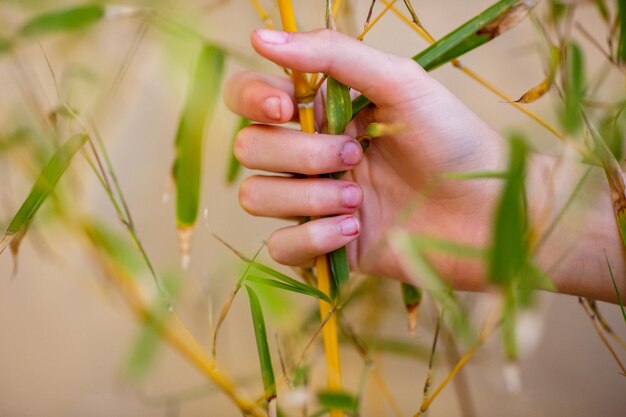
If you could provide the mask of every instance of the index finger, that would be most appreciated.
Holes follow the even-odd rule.
[[[263,29],[258,29],[252,33],[252,45],[258,53],[281,66],[304,72],[323,72],[359,91],[377,105],[392,105],[414,99],[433,90],[436,84],[419,65],[412,60],[383,52],[345,35],[329,30],[320,30],[303,33],[292,33]]]

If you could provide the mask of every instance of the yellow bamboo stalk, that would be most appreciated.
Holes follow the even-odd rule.
[[[338,391],[342,389],[337,330],[336,316],[332,314],[322,330],[325,351],[327,374],[327,384],[329,389]],[[308,133],[315,133],[315,128],[313,106],[313,101],[315,94],[310,85],[305,74],[294,70],[292,76],[296,98],[298,102],[301,130]],[[330,295],[330,272],[327,258],[324,254],[316,259],[316,264],[318,287],[325,294]],[[288,32],[298,32],[291,0],[277,0],[280,12],[283,29]],[[323,321],[332,307],[327,303],[320,300],[320,315]],[[330,413],[330,417],[344,417],[343,411],[336,410]]]
[[[456,58],[450,63],[458,69],[486,88],[503,100],[516,108],[538,123],[555,136],[561,140],[565,140],[565,135],[538,115],[530,110],[525,106],[517,102],[512,98],[471,69],[464,65]],[[423,38],[428,42],[432,44],[436,41],[424,27],[416,24],[401,12],[391,3],[391,11]],[[385,0],[381,0],[385,5],[389,6],[391,1]]]
[[[169,321],[163,322],[163,326],[159,329],[164,340],[168,343],[193,365],[221,389],[247,416],[262,417],[267,417],[266,413],[255,403],[241,395],[237,390],[231,379],[217,369],[216,364],[191,333],[175,312],[168,314]],[[103,263],[109,277],[115,285],[126,303],[137,317],[139,321],[144,322],[152,314],[148,303],[142,295],[140,290],[132,277],[125,271],[111,262],[101,257]]]
[[[257,12],[265,26],[270,29],[275,29],[275,26],[273,20],[267,13],[259,1],[260,0],[250,0],[253,6]]]

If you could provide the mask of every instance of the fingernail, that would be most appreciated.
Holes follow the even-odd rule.
[[[362,198],[362,192],[357,186],[353,185],[348,185],[342,189],[342,194],[344,205],[349,208],[355,208],[359,206],[361,202]]]
[[[346,165],[355,165],[361,161],[362,155],[362,150],[361,146],[358,142],[354,141],[349,141],[344,144],[341,154],[342,162]]]
[[[261,40],[267,43],[274,44],[282,44],[287,43],[288,39],[288,33],[281,31],[272,30],[264,29],[257,29],[257,33]]]
[[[357,219],[353,217],[347,217],[339,222],[337,226],[341,234],[345,236],[353,236],[359,234],[359,223]]]
[[[266,116],[275,120],[280,120],[280,116],[281,114],[280,110],[281,104],[280,99],[276,97],[270,97],[265,100],[263,104],[263,110]]]

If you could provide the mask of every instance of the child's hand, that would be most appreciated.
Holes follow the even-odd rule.
[[[498,169],[501,165],[501,138],[446,89],[434,80],[412,60],[387,54],[341,34],[329,31],[293,34],[258,29],[252,36],[253,46],[261,55],[282,66],[302,71],[326,73],[370,98],[376,107],[364,110],[347,129],[346,135],[338,136],[306,134],[282,127],[259,124],[244,128],[237,137],[235,155],[244,166],[274,173],[297,173],[311,176],[339,171],[348,171],[341,180],[256,175],[246,179],[240,187],[240,205],[253,215],[283,218],[302,216],[334,216],[276,230],[268,241],[269,253],[278,262],[289,265],[305,264],[315,257],[348,244],[349,257],[353,267],[364,272],[400,278],[407,278],[385,240],[385,233],[399,218],[400,211],[419,195],[414,211],[403,225],[408,230],[483,245],[497,184],[471,181],[441,181],[436,176],[445,172]],[[248,72],[233,76],[226,86],[225,99],[231,110],[260,123],[281,124],[298,117],[291,80]],[[401,134],[373,139],[364,155],[355,139],[373,121],[401,126]]]

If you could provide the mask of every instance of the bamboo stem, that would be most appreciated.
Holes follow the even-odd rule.
[[[265,413],[252,401],[244,397],[239,393],[229,377],[218,370],[216,364],[205,351],[175,312],[170,312],[170,320],[166,321],[160,329],[161,335],[170,345],[221,389],[247,416],[260,417],[266,417]],[[146,321],[152,313],[133,279],[124,271],[109,261],[102,259],[109,275],[127,304],[140,321]]]
[[[451,61],[452,65],[464,73],[503,100],[516,108],[538,123],[555,136],[561,140],[565,140],[565,135],[538,115],[510,97],[498,88],[490,83],[481,76],[468,67],[464,65],[457,59]],[[430,43],[435,43],[435,38],[422,26],[418,25],[402,13],[392,4],[390,7],[392,12],[402,20],[424,39]],[[384,4],[389,6],[390,0],[381,0]]]
[[[369,31],[393,6],[396,2],[398,0],[392,0],[391,2],[387,4],[385,8],[380,12],[374,20],[369,23],[357,37],[358,40],[362,40],[364,37]]]
[[[325,351],[327,372],[327,385],[330,390],[338,391],[342,390],[337,331],[336,315],[332,314],[322,330]],[[297,98],[301,127],[301,131],[309,133],[315,133],[315,128],[313,106],[313,101],[315,93],[311,88],[307,79],[306,74],[293,70],[292,75],[296,100]],[[330,295],[330,272],[327,257],[323,255],[316,258],[316,264],[318,287],[325,294]],[[278,4],[283,28],[286,32],[298,32],[291,0],[278,0]],[[332,307],[327,303],[320,300],[320,311],[321,319],[324,320]],[[343,411],[338,410],[329,412],[331,417],[344,417]]]

